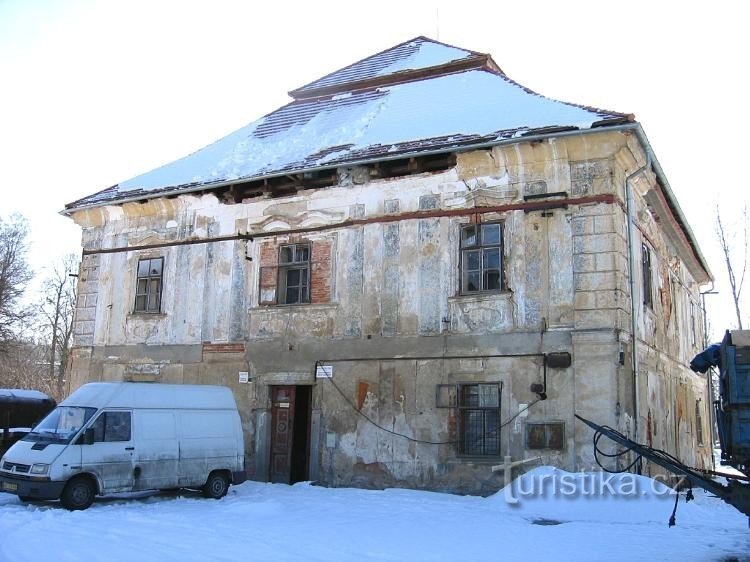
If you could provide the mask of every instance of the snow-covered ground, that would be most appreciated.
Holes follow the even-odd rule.
[[[147,494],[101,499],[85,512],[68,512],[54,502],[23,505],[15,496],[0,493],[0,558],[3,562],[86,561],[185,561],[282,560],[556,560],[596,561],[677,560],[750,560],[750,532],[746,516],[697,489],[694,501],[686,504],[681,497],[675,527],[666,525],[674,503],[674,493],[648,478],[629,475],[572,474],[543,466],[527,473],[506,490],[486,498],[396,489],[377,491],[321,488],[305,483],[289,486],[250,482],[231,488],[228,496],[219,501],[202,499],[196,492]]]

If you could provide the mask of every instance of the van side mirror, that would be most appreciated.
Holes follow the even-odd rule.
[[[94,443],[94,428],[90,428],[92,427],[86,429],[82,435],[77,439],[77,444],[84,445],[90,445]]]

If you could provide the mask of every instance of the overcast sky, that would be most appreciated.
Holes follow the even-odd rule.
[[[272,2],[182,1],[0,0],[0,217],[17,210],[31,220],[33,265],[38,270],[67,252],[79,252],[80,229],[58,213],[68,203],[194,151],[290,101],[286,92],[350,63],[421,34],[464,48],[488,53],[511,78],[548,97],[634,114],[645,130],[717,280],[718,296],[708,297],[715,310],[713,322],[716,335],[733,320],[723,261],[714,237],[713,207],[720,202],[729,220],[749,199],[744,169],[749,124],[747,67],[748,45],[747,20],[739,2],[524,2],[322,2]]]

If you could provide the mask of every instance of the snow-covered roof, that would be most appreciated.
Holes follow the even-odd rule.
[[[316,80],[291,92],[290,95],[296,99],[309,95],[322,88],[328,88],[345,85],[364,80],[396,73],[439,66],[455,61],[484,56],[481,54],[448,45],[422,37],[418,37],[361,60]]]
[[[51,400],[49,396],[39,391],[28,389],[10,389],[0,388],[0,397],[4,400],[15,400],[19,399],[24,400]]]
[[[307,171],[425,152],[451,151],[468,145],[506,140],[542,131],[581,130],[633,120],[629,115],[556,101],[534,93],[508,78],[488,56],[457,48],[419,37],[328,75],[292,92],[294,101],[190,155],[68,205],[66,211],[129,199],[143,199],[163,194]]]

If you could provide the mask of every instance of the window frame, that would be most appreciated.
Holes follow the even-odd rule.
[[[132,412],[129,410],[105,410],[98,415],[92,422],[89,427],[94,431],[94,443],[120,443],[132,441],[133,422],[132,417]],[[108,439],[107,429],[113,429],[108,423],[108,417],[111,415],[121,415],[126,416],[127,422],[127,439],[118,438]],[[97,439],[97,429],[95,426],[102,420],[102,432],[101,439]],[[115,435],[119,437],[116,433]]]
[[[309,242],[296,242],[298,243],[280,244],[278,250],[278,255],[276,285],[276,304],[290,306],[304,304],[309,304],[311,301],[311,296],[312,250],[312,244]],[[298,300],[291,302],[287,302],[288,291],[290,287],[288,283],[288,274],[292,271],[300,271],[300,281],[297,285],[292,285],[291,288],[297,290]],[[292,248],[292,261],[283,261],[284,250]],[[303,249],[307,250],[307,257],[303,260],[297,259],[299,251]],[[306,283],[302,281],[306,277]]]
[[[691,335],[691,343],[692,347],[696,347],[698,344],[698,332],[696,318],[696,312],[698,307],[694,301],[689,296],[690,302],[690,313]]]
[[[162,302],[165,260],[163,255],[158,257],[143,257],[138,259],[136,270],[135,299],[133,309],[133,313],[140,314],[160,314],[162,311]],[[152,280],[158,280],[158,294],[156,295],[157,305],[155,310],[149,309],[149,301],[152,293],[150,289]],[[152,266],[150,262],[160,261],[160,271],[158,275],[151,275]],[[142,262],[149,262],[148,269],[149,274],[145,276],[140,275],[140,270]],[[139,292],[139,287],[141,280],[145,280],[145,292]],[[139,308],[139,298],[143,298],[143,308]]]
[[[466,295],[497,294],[506,291],[504,248],[505,243],[504,228],[504,221],[490,221],[488,222],[466,223],[460,225],[458,245],[459,257],[459,294]],[[476,250],[479,254],[479,268],[470,270],[470,272],[479,272],[480,290],[468,290],[465,281],[467,275],[465,271],[466,262],[465,253]],[[498,226],[499,240],[495,243],[484,244],[482,237],[483,226]],[[485,267],[484,261],[485,257],[485,250],[491,250],[498,249],[499,263],[497,268]],[[498,288],[485,289],[485,275],[487,271],[498,270]],[[476,242],[472,245],[464,246],[463,232],[471,228],[476,228]]]
[[[501,446],[502,418],[501,414],[503,381],[491,381],[489,382],[469,382],[456,384],[456,398],[455,407],[457,411],[457,437],[456,444],[457,456],[473,458],[496,458],[502,455]],[[480,387],[483,386],[497,387],[497,406],[470,405],[465,404],[464,390],[471,387]],[[467,443],[471,437],[467,429],[467,424],[470,423],[468,416],[472,412],[482,412],[482,426],[479,443]],[[492,425],[492,420],[487,419],[494,412],[497,428],[493,430],[488,428],[488,423]],[[491,441],[486,440],[491,434],[495,434]],[[481,451],[475,450],[478,444]]]
[[[563,451],[565,448],[565,421],[527,421],[525,425],[525,445],[527,450],[546,450]],[[529,438],[530,430],[534,427],[540,427],[544,427],[545,432],[544,445],[540,447],[531,445]],[[559,426],[561,438],[559,447],[550,446],[550,426]]]
[[[642,276],[642,300],[644,307],[647,307],[653,311],[653,261],[652,256],[653,252],[645,242],[643,242],[641,250],[642,254],[641,258]]]

